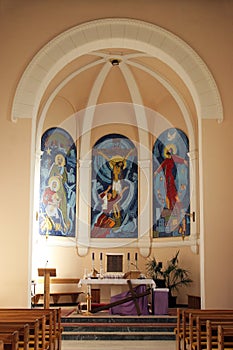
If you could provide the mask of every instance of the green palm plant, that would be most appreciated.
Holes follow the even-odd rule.
[[[189,270],[179,267],[179,262],[178,257],[180,251],[177,251],[174,257],[170,259],[164,269],[162,268],[162,264],[155,259],[157,258],[153,257],[147,261],[146,266],[148,276],[156,281],[161,279],[164,283],[165,287],[169,289],[170,295],[173,295],[173,291],[178,291],[181,286],[186,286],[192,283],[192,279],[188,276],[190,276]]]

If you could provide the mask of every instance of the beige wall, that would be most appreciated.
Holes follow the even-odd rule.
[[[179,1],[121,0],[116,3],[112,1],[80,1],[65,0],[56,2],[49,0],[45,2],[25,0],[16,1],[1,1],[0,14],[0,41],[1,45],[0,72],[0,129],[1,135],[0,144],[2,152],[1,181],[1,224],[0,235],[2,251],[0,256],[1,274],[0,304],[4,307],[14,306],[23,307],[28,305],[28,293],[31,274],[31,217],[30,200],[32,185],[30,176],[31,166],[30,160],[31,150],[31,120],[20,120],[16,123],[11,123],[10,116],[13,98],[17,84],[23,71],[36,53],[50,40],[67,29],[93,19],[109,17],[129,17],[151,22],[168,30],[177,35],[189,44],[207,64],[215,79],[221,94],[224,111],[224,120],[221,125],[214,121],[203,121],[203,183],[204,213],[199,218],[201,222],[201,287],[206,307],[221,307],[232,308],[233,285],[231,260],[233,243],[231,213],[233,190],[232,182],[233,166],[230,155],[233,144],[232,63],[233,56],[232,31],[233,2],[221,0],[211,1]],[[64,277],[81,277],[84,265],[90,266],[90,256],[79,258],[74,247],[57,247],[50,251],[51,264],[57,267],[58,273]],[[192,293],[199,294],[199,263],[200,255],[196,255],[188,248],[182,248],[181,260],[185,266],[191,265],[194,282]],[[164,249],[159,248],[152,252],[164,262],[177,248]],[[140,257],[139,267],[145,267],[144,258]],[[186,300],[186,292],[181,301]]]
[[[226,120],[222,125],[212,122],[203,122],[203,143],[204,155],[203,159],[204,167],[204,201],[206,204],[204,210],[204,234],[205,278],[204,283],[207,295],[206,302],[208,307],[214,307],[216,303],[221,307],[232,307],[231,296],[233,291],[233,287],[231,281],[232,271],[231,252],[233,244],[231,213],[232,180],[233,168],[232,162],[228,160],[228,152],[232,147],[232,141],[233,121],[231,116],[226,113]],[[218,297],[214,290],[218,290],[220,296],[223,292],[224,297]]]

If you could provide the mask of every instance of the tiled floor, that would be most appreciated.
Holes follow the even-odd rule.
[[[106,348],[110,350],[135,350],[139,349],[148,350],[175,350],[175,341],[99,341],[101,340],[93,341],[87,341],[84,340],[80,341],[62,341],[62,350],[102,350]]]

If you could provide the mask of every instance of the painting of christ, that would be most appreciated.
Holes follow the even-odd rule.
[[[137,154],[136,149],[132,142],[127,138],[118,134],[111,134],[103,137],[94,145],[92,156],[92,181],[91,238],[136,238],[138,227],[137,223],[138,203],[138,183]]]
[[[156,141],[154,146],[153,153],[153,223],[153,238],[164,237],[180,236],[184,237],[190,234],[190,196],[189,173],[189,159],[188,154],[189,148],[189,144],[187,136],[180,129],[170,128],[162,133]]]

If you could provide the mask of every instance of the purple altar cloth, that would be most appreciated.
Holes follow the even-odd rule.
[[[168,314],[168,291],[170,291],[166,288],[158,288],[153,291],[152,306],[152,311],[154,315],[164,315]]]
[[[124,303],[113,307],[109,309],[109,313],[111,314],[128,315],[138,315],[137,312],[134,301],[130,299],[130,301]],[[137,299],[138,304],[142,315],[147,315],[149,314],[148,305],[148,297],[147,295]],[[111,297],[110,302],[116,302],[116,301],[124,299],[124,298],[132,296],[131,292],[130,291],[126,291],[126,292],[121,293]],[[146,286],[144,285],[139,285],[133,289],[137,295],[146,291]]]

